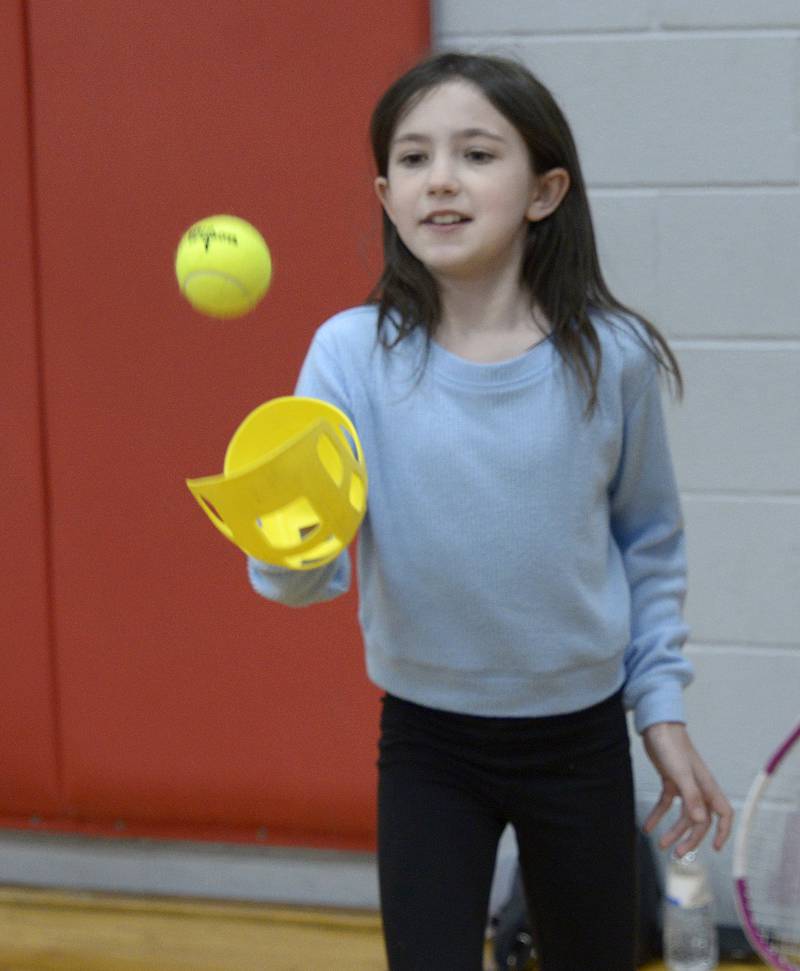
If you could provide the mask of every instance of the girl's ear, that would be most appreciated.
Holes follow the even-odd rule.
[[[388,179],[383,176],[378,176],[374,182],[374,189],[389,219],[394,222],[390,198]]]
[[[570,179],[569,174],[565,168],[558,167],[549,170],[541,175],[535,177],[535,187],[533,195],[533,200],[526,213],[528,220],[532,222],[538,222],[550,215],[558,208],[570,188]]]

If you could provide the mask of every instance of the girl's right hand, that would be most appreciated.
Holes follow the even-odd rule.
[[[648,756],[662,779],[662,790],[660,798],[644,824],[644,831],[650,834],[669,811],[676,797],[681,799],[682,809],[679,819],[658,841],[662,850],[676,845],[676,852],[681,856],[697,847],[710,829],[715,815],[717,819],[716,831],[713,843],[715,850],[721,850],[731,832],[734,812],[729,802],[692,743],[685,725],[681,723],[662,722],[649,726],[643,733],[644,746]]]

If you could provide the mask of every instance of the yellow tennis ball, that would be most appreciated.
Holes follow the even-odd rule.
[[[188,228],[180,240],[175,256],[175,272],[182,293],[195,309],[207,315],[223,319],[241,316],[252,310],[265,294],[270,284],[272,272],[270,251],[263,237],[254,226],[242,219],[231,215],[216,215],[198,221]]]

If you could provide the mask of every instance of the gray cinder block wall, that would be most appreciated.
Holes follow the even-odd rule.
[[[494,0],[439,0],[434,5],[435,44],[520,57],[555,94],[572,124],[587,178],[605,273],[617,297],[649,315],[670,339],[685,372],[687,391],[683,405],[668,405],[671,438],[686,519],[690,577],[687,617],[693,631],[688,650],[697,667],[697,681],[687,692],[688,719],[693,738],[738,809],[756,769],[800,716],[800,129],[800,0]],[[733,924],[730,847],[712,863],[720,919]],[[657,798],[659,782],[636,740],[637,800],[643,817]]]

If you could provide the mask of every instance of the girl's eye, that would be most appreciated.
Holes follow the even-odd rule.
[[[494,157],[490,152],[480,149],[470,149],[465,154],[469,161],[475,162],[479,164],[484,164],[491,161]]]
[[[424,153],[420,152],[409,152],[397,159],[399,164],[408,167],[412,167],[421,164],[425,159]]]

